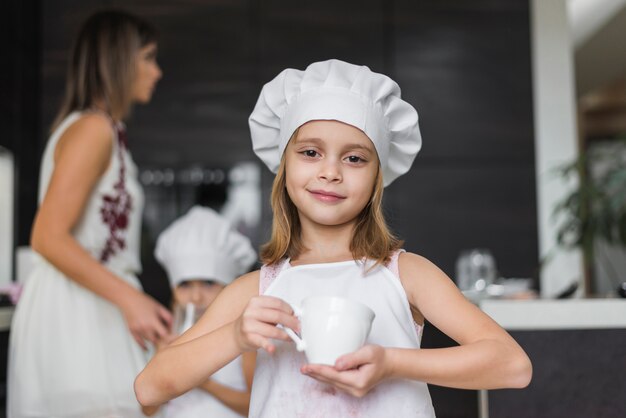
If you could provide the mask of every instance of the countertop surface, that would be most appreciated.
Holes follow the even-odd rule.
[[[626,299],[599,299],[535,300],[510,300],[488,299],[482,300],[478,306],[506,330],[539,330],[562,329],[593,329],[626,328]],[[9,329],[15,307],[0,307],[0,331],[5,331]]]
[[[508,330],[546,330],[569,329],[595,329],[626,328],[626,299],[614,298],[602,298],[592,299],[576,299],[554,300],[543,299],[529,300],[507,300],[487,299],[480,302],[479,307],[503,327]]]

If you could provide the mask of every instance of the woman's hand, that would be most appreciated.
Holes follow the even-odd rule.
[[[126,322],[129,329],[134,338],[143,349],[147,349],[146,340],[156,345],[159,341],[168,339],[170,332],[172,321],[172,315],[167,309],[151,297],[139,291],[134,291],[120,306]]]
[[[294,316],[292,307],[284,301],[278,298],[267,296],[257,296],[250,299],[242,314],[237,319],[234,325],[236,342],[241,351],[252,351],[262,348],[271,353],[275,351],[275,346],[271,343],[270,339],[276,339],[290,341],[290,339],[285,331],[276,326],[281,325],[290,328],[297,332],[299,331],[299,320]]]
[[[325,365],[315,364],[303,365],[300,372],[317,380],[331,385],[339,389],[356,397],[363,397],[374,387],[383,380],[389,377],[390,373],[390,368],[386,349],[377,345],[367,345],[352,353],[340,357],[337,360],[334,367]]]

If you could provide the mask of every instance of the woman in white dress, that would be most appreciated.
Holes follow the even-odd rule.
[[[143,205],[143,194],[137,179],[137,170],[127,149],[123,120],[129,113],[132,103],[148,103],[162,73],[156,61],[156,31],[140,18],[123,12],[105,11],[94,14],[84,23],[74,46],[69,69],[65,102],[59,114],[42,159],[39,195],[40,204],[32,230],[31,245],[38,254],[35,267],[27,280],[15,313],[10,336],[7,413],[9,417],[117,418],[142,417],[141,409],[133,394],[133,379],[146,363],[148,345],[167,336],[172,317],[167,309],[143,292],[136,275],[141,269],[139,254],[141,213]]]

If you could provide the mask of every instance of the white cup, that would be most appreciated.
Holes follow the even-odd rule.
[[[301,320],[301,336],[299,336],[291,329],[284,327],[285,331],[296,344],[297,351],[304,351],[309,363],[318,364],[333,365],[340,356],[356,351],[363,346],[370,332],[375,313],[368,307],[362,303],[339,297],[317,296],[304,299],[301,307],[293,306],[295,315]]]

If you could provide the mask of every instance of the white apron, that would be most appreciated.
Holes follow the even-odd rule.
[[[300,373],[300,365],[307,363],[304,354],[296,351],[294,343],[276,340],[276,352],[270,355],[263,350],[258,350],[252,393],[250,418],[287,417],[313,418],[318,417],[355,417],[364,418],[399,417],[431,418],[435,416],[426,383],[402,379],[384,381],[362,398],[357,398],[326,385]],[[291,304],[299,306],[304,298],[311,296],[338,296],[358,301],[370,307],[376,314],[367,343],[390,347],[420,349],[420,338],[411,314],[406,294],[399,279],[386,266],[379,266],[365,276],[363,264],[352,261],[298,266],[292,267],[286,262],[269,272],[261,270],[260,293],[281,298]]]

